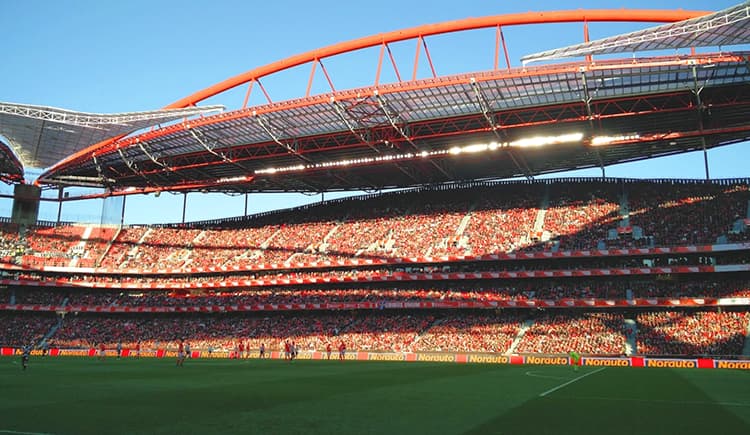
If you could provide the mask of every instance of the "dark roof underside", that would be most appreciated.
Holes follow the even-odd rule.
[[[2,141],[0,141],[0,180],[8,182],[17,182],[22,180],[24,172],[21,164],[9,146]]]
[[[205,118],[203,125],[177,128],[138,142],[123,140],[123,148],[99,155],[97,163],[86,159],[49,175],[43,182],[73,184],[76,179],[99,180],[113,189],[174,186],[220,180],[225,182],[206,186],[204,190],[243,191],[320,191],[394,188],[458,180],[517,177],[618,163],[735,143],[750,138],[750,72],[743,53],[613,61],[592,66],[573,64],[437,78],[427,82],[381,87],[377,94],[368,89],[330,95],[308,104],[301,100],[268,108],[230,112]],[[507,143],[534,136],[554,136],[575,132],[583,134],[583,141],[532,148],[500,147],[493,151],[455,155],[445,152],[453,147],[492,142]],[[365,164],[357,161],[345,166],[329,164],[341,160],[373,159],[410,154],[414,157]],[[628,136],[604,146],[592,146],[589,141],[596,136]],[[270,174],[255,171],[306,164],[311,169]],[[235,184],[225,180],[253,175],[253,182]]]

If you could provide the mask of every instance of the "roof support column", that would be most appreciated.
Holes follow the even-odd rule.
[[[708,156],[706,146],[706,142],[705,137],[701,137],[701,141],[703,150],[704,160],[704,164],[705,174],[706,180],[710,180],[709,166],[708,161]]]
[[[185,222],[186,216],[186,209],[188,192],[186,191],[184,194],[182,212],[182,217],[181,221],[184,225]]]
[[[61,186],[58,189],[58,203],[57,224],[59,226],[61,219],[62,207],[63,201],[62,201],[64,194],[64,188],[65,187]]]
[[[127,195],[124,195],[122,204],[120,222],[120,226],[123,226],[124,224],[124,219],[126,207],[126,203]]]
[[[704,87],[705,86],[699,86],[698,82],[697,69],[696,65],[692,65],[692,70],[694,86],[692,90],[696,101],[696,106],[698,127],[701,137],[701,143],[703,152],[705,176],[706,180],[710,180],[710,178],[706,140],[704,133],[704,124],[703,119],[706,107],[705,108],[700,95]]]
[[[592,134],[595,132],[594,117],[594,113],[591,106],[591,101],[592,99],[589,92],[585,69],[583,66],[580,70],[581,76],[582,86],[584,93],[584,101],[586,108],[590,129]],[[602,179],[606,178],[606,174],[604,165],[603,161],[599,147],[594,147],[596,156],[600,166],[602,174]]]

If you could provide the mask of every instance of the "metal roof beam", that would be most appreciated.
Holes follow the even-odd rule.
[[[138,142],[138,145],[142,152],[153,162],[167,171],[173,171],[173,169],[169,166],[156,159],[153,155],[148,152],[144,146],[145,142]]]
[[[74,125],[100,129],[104,129],[106,125],[130,126],[131,123],[143,121],[175,119],[202,113],[215,112],[225,110],[223,105],[213,105],[201,107],[191,107],[176,109],[165,109],[153,111],[119,113],[109,114],[103,114],[79,112],[50,107],[0,102],[0,113],[13,115],[64,124]]]
[[[475,78],[471,78],[470,82],[474,92],[476,101],[482,112],[483,116],[491,128],[493,133],[499,140],[503,139],[498,131],[502,129],[496,122],[485,97]],[[517,159],[513,151],[508,147],[506,150],[517,169],[523,173],[529,181],[534,179],[533,174],[526,161],[520,155],[521,161]]]
[[[387,103],[382,95],[376,91],[374,94],[379,105],[389,122],[395,131],[419,153],[423,150],[415,144],[406,132],[405,128],[408,128],[408,123],[404,121],[404,126],[403,128],[396,123],[396,117],[402,117],[399,113],[392,110]],[[444,168],[431,159],[427,159],[431,164],[449,180],[451,180],[455,178]]]
[[[98,177],[70,176],[66,175],[61,175],[56,177],[52,180],[55,184],[59,185],[70,186],[85,187],[96,188],[104,189],[106,187],[102,185],[102,180]]]
[[[408,143],[417,151],[422,151],[411,139],[406,133],[406,131],[396,122],[396,118],[400,118],[402,116],[399,113],[391,109],[387,102],[381,94],[376,91],[375,96],[380,108],[388,120],[393,129]],[[405,120],[403,125],[408,126],[408,124]]]
[[[103,171],[95,155],[93,155],[92,158],[94,164],[98,175],[101,182],[103,184],[108,188],[110,188],[116,181],[116,180],[104,177]]]
[[[220,158],[224,162],[237,167],[249,174],[253,172],[247,168],[239,163],[234,161],[230,159],[224,154],[220,152],[215,151],[213,147],[210,147],[204,139],[206,138],[206,134],[196,128],[190,128],[189,131],[193,137],[206,151],[215,156]],[[218,143],[218,141],[214,139],[214,143]]]
[[[331,97],[331,104],[334,108],[336,113],[342,121],[347,127],[351,133],[358,137],[360,141],[377,153],[381,153],[364,134],[354,128],[351,121],[347,115],[349,114],[347,110],[342,103],[338,101]]]
[[[269,136],[273,141],[301,160],[309,164],[314,164],[315,162],[307,157],[301,154],[293,147],[286,143],[281,141],[279,137],[271,130],[272,125],[261,116],[254,113],[254,116],[260,126]]]
[[[332,97],[331,102],[337,114],[351,132],[361,140],[365,144],[374,151],[379,154],[382,152],[362,133],[356,130],[348,118],[349,112],[343,104],[333,98]],[[401,165],[397,163],[394,163],[397,168],[408,177],[416,182],[418,180]],[[365,180],[363,176],[359,179]],[[375,186],[370,186],[375,189]]]
[[[121,149],[118,148],[117,151],[123,161],[130,170],[136,175],[141,177],[150,185],[159,185],[155,183],[140,170],[137,166],[135,162],[130,162],[124,154]]]
[[[697,120],[699,130],[701,133],[701,144],[704,157],[704,167],[706,180],[710,180],[710,175],[708,162],[707,145],[705,136],[703,135],[704,127],[704,122],[703,120],[706,108],[701,97],[701,93],[708,82],[711,76],[709,75],[703,85],[699,86],[697,71],[697,67],[693,64],[692,69],[692,73],[694,85],[691,90],[695,97],[696,102]]]

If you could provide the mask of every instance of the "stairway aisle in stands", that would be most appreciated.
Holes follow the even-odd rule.
[[[623,191],[620,196],[620,209],[619,213],[620,217],[620,222],[619,227],[626,228],[630,227],[630,207],[628,199],[628,195],[627,190],[623,188]]]
[[[94,229],[92,225],[87,225],[85,228],[83,233],[79,242],[72,247],[71,250],[74,255],[69,262],[67,266],[70,267],[77,267],[82,254],[86,252],[86,245],[89,238],[91,234]]]
[[[55,324],[51,326],[51,327],[44,335],[35,345],[35,347],[40,348],[53,336],[62,325],[63,321],[63,316],[59,316]]]
[[[549,186],[545,186],[544,195],[541,201],[532,230],[532,233],[540,240],[544,242],[549,239],[549,231],[546,237],[544,235],[544,224],[546,216],[549,206]]]
[[[253,249],[251,253],[249,249],[246,253],[241,255],[246,255],[245,259],[246,258],[254,259],[263,258],[265,250],[269,247],[271,243],[274,239],[276,237],[281,233],[282,229],[280,228],[276,230],[276,231],[260,244],[260,249]]]
[[[112,238],[108,242],[105,248],[95,261],[95,267],[100,267],[105,258],[111,250],[113,245],[118,238],[121,233],[123,228],[122,225],[119,225],[116,230]]]
[[[425,334],[429,333],[431,329],[445,322],[445,318],[436,318],[431,322],[426,325],[421,331],[418,331],[411,345],[412,349],[408,350],[412,350],[422,338]]]
[[[633,319],[624,319],[626,334],[625,353],[628,357],[637,353],[637,322]]]
[[[531,328],[534,324],[534,318],[528,319],[524,321],[520,328],[518,333],[509,348],[505,353],[507,355],[513,354],[523,338],[526,331]]]
[[[139,249],[155,230],[149,227],[143,234],[139,239],[135,245],[129,250],[125,251],[118,261],[118,265],[121,269],[123,267],[132,267],[128,264],[130,259],[135,259],[138,257],[138,253]]]

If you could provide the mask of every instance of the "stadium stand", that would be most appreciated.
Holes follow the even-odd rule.
[[[734,224],[747,216],[748,186],[746,181],[711,184],[692,182],[673,183],[617,180],[607,182],[584,180],[566,183],[502,184],[456,189],[385,194],[371,198],[346,200],[305,209],[304,213],[296,214],[293,210],[248,220],[244,227],[233,224],[232,228],[204,225],[195,228],[143,227],[125,227],[115,235],[114,229],[77,226],[31,229],[22,236],[29,248],[21,263],[31,266],[98,266],[114,268],[145,268],[228,267],[247,264],[330,261],[358,258],[400,258],[451,255],[481,255],[529,250],[562,251],[616,247],[681,246],[747,240],[748,231],[734,231]]]
[[[704,311],[693,312],[683,311],[659,311],[659,312],[638,313],[637,320],[638,333],[637,348],[639,353],[657,355],[740,355],[744,344],[750,313],[746,312],[726,312]]]
[[[584,354],[603,355],[625,355],[625,330],[624,315],[620,313],[578,313],[556,312],[554,313],[544,313],[536,317],[533,324],[525,333],[516,350],[518,353],[564,354],[573,349]]]
[[[116,291],[81,289],[62,289],[58,290],[42,289],[0,289],[0,304],[10,304],[12,296],[16,304],[60,305],[64,302],[69,306],[90,307],[199,307],[274,304],[308,304],[370,302],[376,303],[406,302],[470,301],[477,302],[539,300],[597,299],[662,298],[750,298],[750,281],[746,279],[729,279],[716,281],[708,280],[682,281],[605,279],[543,280],[490,280],[486,282],[433,282],[428,286],[421,283],[405,283],[397,286],[339,287],[329,285],[322,287],[282,287],[247,290],[216,290],[195,292],[175,291]]]
[[[386,310],[377,312],[232,314],[196,315],[127,315],[83,314],[65,317],[61,326],[48,341],[52,347],[91,348],[103,343],[110,348],[119,343],[132,349],[139,341],[146,349],[171,348],[181,339],[189,341],[195,349],[232,351],[240,341],[256,351],[262,342],[268,350],[282,350],[284,341],[293,341],[303,350],[324,350],[328,343],[346,342],[349,349],[374,351],[507,353],[516,339],[519,343],[513,351],[524,354],[566,354],[572,348],[589,355],[621,355],[625,353],[627,327],[624,313],[604,312],[576,312],[534,313],[523,310],[499,313],[475,310],[452,312]],[[732,356],[741,355],[745,329],[750,316],[747,311],[733,312],[700,311],[694,312],[650,311],[637,314],[637,355],[715,355]],[[9,326],[0,339],[5,345],[17,345],[39,340],[57,321],[52,315],[3,313],[2,320]]]
[[[515,312],[499,314],[492,312],[486,313],[473,313],[469,315],[465,313],[455,313],[442,318],[420,336],[418,340],[411,349],[415,351],[448,351],[471,352],[496,352],[503,353],[507,352],[520,330],[522,321],[526,314],[522,312]]]
[[[57,324],[58,320],[53,313],[0,312],[0,324],[2,324],[2,328],[0,328],[0,345],[14,347],[22,347],[31,344],[37,344],[52,327]]]
[[[142,343],[145,348],[173,347],[176,341],[186,339],[198,350],[237,350],[239,342],[254,350],[262,343],[269,349],[281,350],[288,339],[304,350],[321,350],[344,341],[351,350],[399,352],[451,352],[565,354],[573,349],[583,354],[616,355],[634,352],[647,355],[740,354],[749,320],[747,309],[721,313],[712,308],[650,308],[633,314],[623,307],[599,311],[582,309],[575,301],[612,300],[631,302],[636,298],[730,298],[736,303],[750,297],[750,278],[741,266],[747,265],[747,230],[743,225],[750,198],[747,179],[714,183],[583,179],[560,182],[482,183],[459,189],[424,189],[341,200],[238,220],[174,226],[115,227],[67,225],[24,229],[5,224],[0,227],[3,274],[8,287],[0,290],[0,313],[13,331],[2,336],[6,345],[21,345],[49,334],[50,345],[82,348]],[[511,309],[496,311],[491,304],[506,301],[566,301],[579,308],[567,310]],[[108,313],[149,308],[192,309],[200,312]],[[466,303],[488,304],[482,309],[443,305],[439,311],[428,303]],[[523,279],[472,275],[486,273],[521,273],[531,277]],[[222,315],[224,308],[241,306],[255,310]],[[650,248],[626,253],[602,250],[614,248]],[[521,253],[532,257],[472,257]],[[671,274],[672,266],[687,267],[687,274]],[[581,271],[593,271],[601,277],[572,276]],[[45,284],[40,288],[26,286],[18,279]],[[634,333],[635,349],[625,345]],[[67,313],[63,318],[54,317],[54,310]],[[729,273],[714,273],[725,265]],[[550,275],[554,270],[569,277]]]

